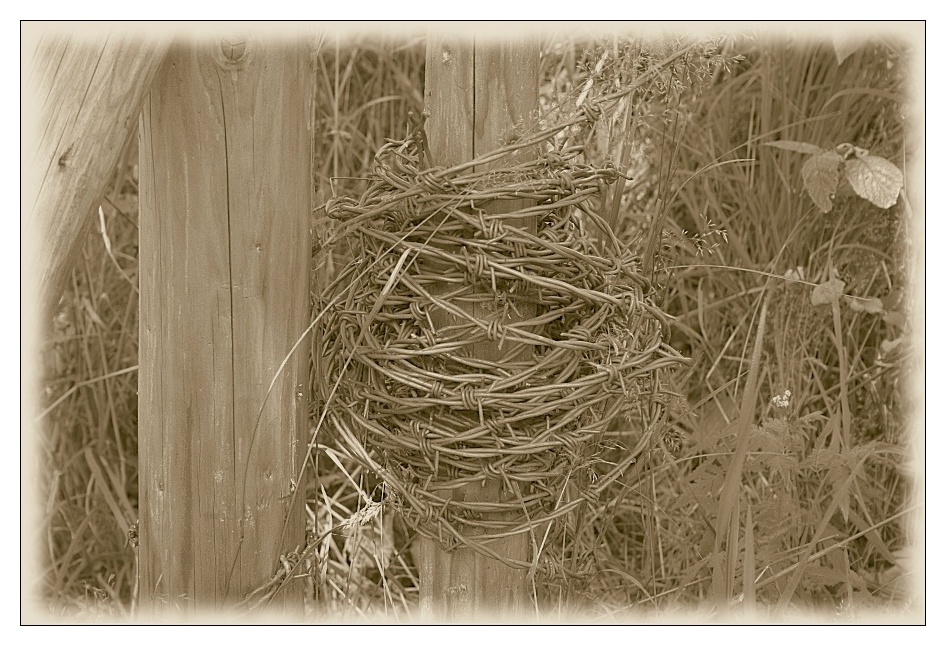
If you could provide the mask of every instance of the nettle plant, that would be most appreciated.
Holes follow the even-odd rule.
[[[785,140],[764,143],[764,145],[809,155],[802,168],[802,177],[805,188],[812,200],[822,213],[830,213],[839,190],[849,187],[859,196],[884,209],[890,208],[896,204],[903,186],[903,175],[900,169],[887,159],[870,154],[868,150],[849,143],[840,143],[832,149],[825,149],[810,143]],[[811,294],[812,304],[817,306],[835,303],[842,297],[853,311],[875,314],[885,313],[884,303],[879,298],[861,298],[844,295],[846,284],[830,271],[828,276]],[[804,279],[803,275],[790,271],[785,277],[792,279]]]
[[[903,175],[898,167],[886,159],[870,154],[868,150],[846,143],[839,144],[833,149],[824,149],[811,143],[783,140],[765,143],[765,145],[809,155],[802,168],[802,178],[808,194],[822,213],[829,213],[838,190],[847,183],[857,195],[884,209],[896,205],[903,183]]]

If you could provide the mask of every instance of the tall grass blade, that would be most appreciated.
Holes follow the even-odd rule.
[[[744,550],[745,554],[743,565],[743,607],[746,618],[751,619],[755,617],[756,611],[755,564],[755,542],[751,501],[746,504],[746,517],[744,535]]]
[[[726,592],[732,588],[732,581],[729,575],[730,567],[728,555],[723,555],[723,545],[730,545],[738,539],[738,534],[731,533],[731,519],[735,508],[742,480],[742,471],[747,451],[755,403],[758,393],[760,362],[768,311],[769,293],[768,284],[763,299],[746,385],[741,401],[739,417],[736,423],[737,442],[733,457],[721,491],[719,507],[715,524],[713,588],[718,611],[727,607],[731,596]]]

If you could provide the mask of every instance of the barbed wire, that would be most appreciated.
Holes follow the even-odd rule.
[[[325,206],[351,247],[351,259],[320,298],[326,314],[320,331],[318,397],[328,430],[356,461],[379,474],[390,486],[409,524],[448,550],[465,545],[514,567],[562,570],[563,564],[512,560],[489,548],[495,539],[544,529],[582,504],[590,504],[616,475],[598,480],[593,468],[600,439],[613,420],[651,401],[660,390],[660,373],[683,360],[663,339],[667,319],[646,295],[651,287],[641,273],[639,259],[615,237],[594,208],[619,173],[611,166],[598,168],[582,162],[582,147],[564,145],[533,153],[568,123],[453,168],[425,168],[421,136],[388,142],[377,154],[375,171],[360,199],[341,197]],[[474,486],[495,488],[497,495],[478,495]],[[595,226],[603,235],[590,235],[589,226]],[[594,119],[593,105],[583,118]],[[563,501],[566,484],[573,495]]]

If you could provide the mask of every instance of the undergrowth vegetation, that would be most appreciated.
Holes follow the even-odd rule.
[[[604,113],[584,135],[589,162],[612,162],[623,173],[601,213],[642,258],[641,269],[653,279],[656,302],[672,317],[668,342],[690,362],[672,376],[673,405],[660,428],[646,433],[631,420],[612,426],[602,444],[602,460],[615,462],[631,451],[637,459],[595,505],[570,520],[569,545],[548,546],[554,558],[592,561],[596,576],[577,582],[537,582],[532,602],[541,616],[613,619],[715,609],[716,617],[770,617],[773,609],[846,618],[864,612],[902,613],[913,601],[912,573],[923,566],[904,557],[913,541],[907,520],[917,512],[909,463],[912,402],[905,388],[912,363],[910,285],[914,278],[910,208],[906,191],[891,208],[880,208],[842,184],[824,214],[805,189],[803,155],[764,144],[779,140],[804,142],[825,150],[850,143],[907,171],[913,161],[904,143],[909,49],[900,42],[870,41],[843,55],[831,43],[739,37],[644,42],[624,37],[584,41],[550,36],[542,46],[542,118],[552,122],[647,73],[651,80]],[[125,153],[43,345],[44,378],[39,499],[46,522],[41,541],[43,602],[52,613],[94,620],[132,618],[137,594],[134,530],[137,516],[137,147],[133,142]],[[311,534],[320,538],[307,577],[307,616],[314,620],[417,620],[418,574],[411,550],[414,533],[386,503],[382,481],[358,467],[325,437],[317,437],[307,504]],[[345,257],[320,247],[327,224],[319,205],[336,196],[358,194],[385,139],[402,139],[423,107],[424,39],[325,38],[316,55],[313,289],[325,283]]]

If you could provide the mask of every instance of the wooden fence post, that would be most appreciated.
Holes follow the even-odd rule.
[[[431,34],[428,40],[426,61],[425,102],[430,115],[427,126],[431,155],[435,165],[448,167],[462,163],[507,144],[530,125],[538,106],[539,47],[537,42],[511,41],[490,43]],[[423,614],[450,621],[468,620],[474,616],[514,617],[524,612],[527,593],[525,570],[512,568],[465,547],[446,553],[432,540],[419,536],[421,604]],[[527,562],[529,554],[528,536],[522,534],[490,543],[490,548],[508,558]],[[472,485],[464,490],[465,500],[498,500],[501,485],[498,481],[486,486]],[[492,341],[476,349],[476,357],[495,361],[517,353],[508,342],[502,351]],[[510,200],[494,208],[494,214],[523,207],[523,201]],[[535,231],[535,222],[524,219],[517,225]],[[515,161],[524,161],[531,152],[523,148]]]
[[[115,38],[87,41],[63,35],[50,34],[43,37],[37,44],[28,74],[28,84],[34,92],[35,103],[29,108],[40,110],[37,145],[31,161],[34,183],[24,196],[25,204],[31,204],[29,219],[34,225],[40,245],[39,295],[44,325],[51,308],[60,297],[91,223],[94,210],[102,200],[125,143],[134,132],[142,104],[169,45],[165,42]]]
[[[225,39],[208,45],[173,46],[157,76],[140,118],[140,366],[139,389],[140,521],[140,590],[142,610],[231,610],[246,594],[272,579],[280,567],[280,556],[304,543],[304,496],[294,496],[305,454],[308,392],[307,351],[300,348],[280,371],[281,364],[308,325],[309,305],[311,159],[311,72],[308,50],[302,42],[276,47],[249,40]],[[288,586],[274,606],[302,612],[301,584]]]

